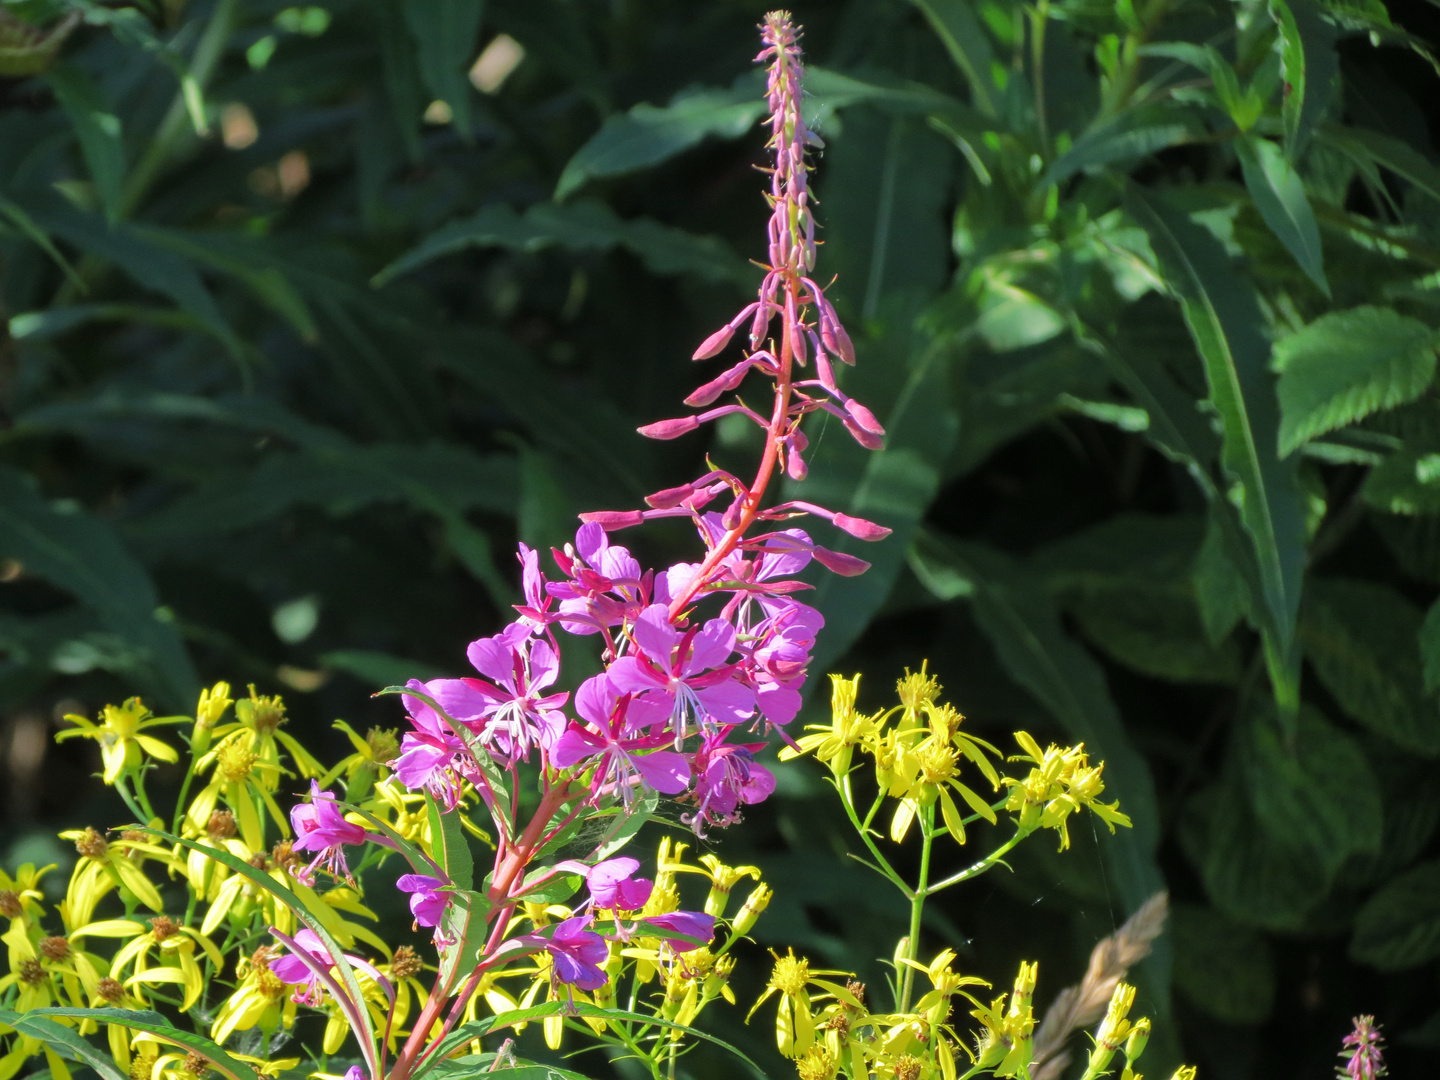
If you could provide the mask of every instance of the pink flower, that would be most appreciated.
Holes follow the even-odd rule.
[[[593,919],[589,915],[570,918],[556,925],[553,934],[545,943],[546,950],[551,955],[555,978],[560,982],[577,986],[583,990],[595,990],[605,985],[607,977],[601,966],[608,957],[609,947],[600,934],[587,930]]]
[[[648,700],[617,694],[612,681],[604,673],[585,681],[576,693],[575,709],[591,726],[572,723],[550,751],[551,764],[564,769],[599,756],[592,785],[592,799],[604,794],[618,794],[626,805],[633,796],[636,779],[657,791],[675,795],[688,787],[690,770],[685,756],[672,751],[656,749],[671,742],[667,734],[642,735],[645,728],[663,720],[667,713],[664,703],[658,699]]]
[[[447,899],[442,891],[449,883],[443,879],[427,875],[407,874],[400,877],[396,882],[397,888],[410,894],[409,905],[416,922],[421,926],[436,927],[443,915]]]
[[[706,739],[695,756],[693,768],[696,775],[694,795],[698,805],[694,814],[681,817],[701,837],[707,825],[729,825],[739,820],[739,805],[761,803],[774,791],[775,778],[767,769],[754,763],[752,754],[764,744],[728,745],[721,736]]]
[[[293,807],[290,815],[296,838],[292,846],[294,850],[318,852],[315,859],[296,875],[296,880],[312,883],[315,869],[322,865],[335,876],[349,878],[349,871],[343,853],[343,845],[364,843],[369,836],[364,828],[346,820],[333,795],[320,789],[317,782],[311,779],[310,801]]]
[[[645,918],[638,921],[643,925],[654,926],[698,940],[692,941],[677,939],[667,939],[666,944],[672,953],[684,953],[708,944],[714,938],[715,917],[707,914],[683,911],[676,911],[671,913]]]
[[[335,965],[334,960],[316,933],[308,928],[302,929],[291,938],[272,928],[271,933],[291,950],[288,955],[269,961],[269,969],[283,982],[300,987],[291,997],[297,1003],[317,1006],[321,1004],[323,978]],[[372,965],[361,958],[345,953],[344,958],[354,967],[366,973],[393,999],[393,988],[387,979]]]
[[[670,624],[665,604],[655,604],[645,609],[631,631],[638,652],[617,659],[607,673],[617,692],[636,694],[663,701],[670,715],[677,748],[693,727],[706,732],[747,719],[755,710],[754,692],[736,678],[733,665],[726,664],[735,647],[736,629],[724,619],[714,619],[683,632]]]
[[[1339,1056],[1345,1059],[1348,1051],[1349,1056],[1344,1066],[1337,1070],[1337,1075],[1348,1080],[1373,1080],[1387,1073],[1383,1060],[1383,1040],[1373,1016],[1364,1015],[1353,1018],[1353,1031],[1344,1038]]]
[[[460,776],[468,754],[466,747],[442,717],[420,698],[409,695],[404,696],[414,730],[402,736],[401,754],[391,766],[401,783],[412,790],[427,790],[449,810],[457,803]],[[416,680],[410,680],[408,687],[436,698],[433,687]]]
[[[466,653],[474,668],[493,681],[471,678],[436,680],[429,684],[436,700],[445,712],[477,732],[479,742],[504,764],[527,759],[535,744],[548,749],[564,729],[565,720],[560,711],[569,693],[542,694],[558,677],[559,657],[549,641],[530,638],[527,625],[516,622],[500,634],[472,642]]]
[[[629,857],[620,857],[600,862],[591,868],[587,877],[593,907],[603,910],[616,909],[627,911],[640,911],[649,900],[653,887],[653,882],[647,879],[633,879],[633,875],[640,865],[638,861]]]

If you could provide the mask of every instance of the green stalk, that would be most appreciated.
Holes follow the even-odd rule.
[[[904,952],[904,959],[916,962],[919,952],[919,940],[924,903],[929,893],[928,883],[931,851],[934,838],[934,802],[921,805],[919,816],[922,834],[922,848],[918,880],[911,896],[911,908],[909,932]],[[900,973],[901,989],[897,1012],[903,1014],[908,1012],[914,984],[915,969],[906,964]]]

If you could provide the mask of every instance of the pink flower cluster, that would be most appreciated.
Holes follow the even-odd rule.
[[[874,542],[891,530],[802,500],[764,505],[770,482],[781,470],[797,482],[806,476],[804,417],[819,410],[835,416],[864,447],[880,448],[884,431],[871,412],[840,389],[832,361],[856,362],[850,339],[813,273],[817,248],[805,148],[820,145],[803,121],[799,38],[787,12],[774,12],[761,27],[769,78],[771,173],[768,260],[757,297],[695,350],[694,360],[717,358],[748,323],[745,356],[685,399],[698,413],[641,427],[647,437],[671,439],[727,414],[745,415],[765,431],[765,445],[752,481],[710,466],[696,481],[649,495],[646,510],[587,513],[573,543],[552,552],[554,571],[546,574],[538,551],[519,545],[524,600],[513,623],[467,648],[475,675],[407,683],[410,729],[392,766],[399,782],[452,810],[468,788],[477,791],[501,828],[486,903],[494,929],[480,963],[459,993],[462,1003],[486,966],[520,950],[549,952],[556,980],[590,990],[604,983],[605,939],[593,927],[595,909],[614,911],[613,937],[628,935],[620,912],[643,909],[650,883],[630,877],[639,865],[628,859],[607,860],[588,869],[593,902],[553,928],[504,942],[504,931],[540,850],[584,807],[633,807],[639,796],[658,791],[685,804],[682,818],[698,833],[738,821],[742,807],[762,801],[775,789],[774,776],[754,759],[767,734],[794,720],[822,616],[795,596],[812,587],[798,578],[812,561],[844,576],[862,573],[867,562],[821,545],[789,522],[803,515],[818,516],[852,537]],[[299,850],[316,852],[312,866],[343,872],[342,845],[385,840],[346,821],[333,796],[317,791],[293,816]],[[690,518],[705,550],[700,561],[647,570],[608,534],[655,517]],[[413,870],[400,880],[418,925],[436,927],[437,944],[456,882]],[[596,638],[605,668],[569,694],[559,689],[561,634]],[[676,912],[639,920],[666,937],[673,953],[710,938],[713,918]],[[528,824],[512,818],[517,801],[492,785],[518,788],[518,765],[539,758],[542,800]],[[768,418],[739,402],[711,407],[754,373],[771,381],[773,401]],[[404,1076],[451,989],[436,993],[400,1059]],[[586,867],[568,862],[539,873],[538,879]],[[305,967],[306,977],[328,977],[317,962]],[[796,377],[813,363],[813,377]]]

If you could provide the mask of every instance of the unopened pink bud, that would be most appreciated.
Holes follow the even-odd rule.
[[[633,511],[602,511],[583,513],[578,516],[583,522],[599,524],[606,532],[630,527],[641,524],[644,520],[643,512]]]
[[[837,512],[833,518],[833,524],[847,533],[859,539],[867,541],[877,541],[890,535],[892,530],[869,521]]]
[[[669,440],[694,430],[699,426],[699,418],[692,416],[659,421],[637,428],[638,432],[646,437],[661,440]]]
[[[847,431],[859,444],[867,449],[876,450],[883,449],[884,442],[882,437],[864,429],[850,419],[848,415],[843,415],[842,420]]]
[[[669,509],[679,506],[694,495],[696,490],[693,484],[687,484],[660,491],[646,497],[644,501],[654,509]]]
[[[722,515],[722,526],[728,530],[738,527],[743,513],[745,498],[742,496],[735,499]]]
[[[853,399],[848,399],[844,406],[845,410],[861,428],[876,435],[883,436],[885,432],[883,427],[868,408]]]
[[[697,361],[711,358],[719,354],[729,342],[735,329],[727,324],[707,337],[696,350],[691,359]]]
[[[848,577],[856,576],[866,571],[871,565],[866,561],[844,553],[832,551],[815,545],[812,551],[814,558],[833,572]]]
[[[795,481],[803,481],[808,474],[808,468],[797,448],[792,445],[786,455],[786,474]]]
[[[798,326],[797,331],[792,334],[792,352],[795,359],[802,367],[806,365],[807,361],[807,356],[806,333],[802,331],[798,331]]]
[[[703,407],[712,403],[723,393],[736,388],[743,380],[753,362],[753,358],[748,358],[740,363],[698,388],[685,398],[685,403],[694,407]]]
[[[759,305],[755,312],[750,331],[749,336],[752,347],[758,346],[765,336],[773,313],[770,304],[766,302]]]

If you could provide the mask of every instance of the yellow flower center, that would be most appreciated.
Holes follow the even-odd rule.
[[[52,961],[62,961],[68,957],[71,951],[68,940],[62,936],[49,936],[41,939],[38,946],[41,955]]]
[[[395,759],[399,754],[400,749],[395,730],[386,730],[375,728],[370,728],[364,737],[372,759],[377,763],[385,764]]]
[[[4,889],[0,891],[0,915],[11,919],[19,917],[23,912],[23,907],[19,897],[13,890]]]
[[[97,830],[90,826],[75,842],[75,846],[78,853],[85,857],[97,860],[104,858],[108,850],[108,844]]]
[[[241,782],[248,777],[257,758],[255,753],[245,749],[237,743],[230,743],[221,750],[218,759],[218,770],[228,782]]]
[[[932,742],[921,748],[918,757],[921,772],[926,783],[932,785],[937,785],[954,776],[957,770],[957,753],[946,744]]]
[[[813,1046],[804,1053],[796,1063],[797,1070],[800,1080],[829,1080],[835,1073],[836,1062],[833,1054],[826,1048],[819,1046]]]
[[[769,984],[785,994],[796,995],[802,993],[809,980],[808,959],[796,958],[791,950],[786,957],[776,957],[776,963]]]
[[[905,708],[913,712],[917,712],[938,697],[941,687],[936,678],[929,675],[926,669],[927,661],[918,673],[911,673],[907,667],[905,677],[897,681],[897,693]]]

